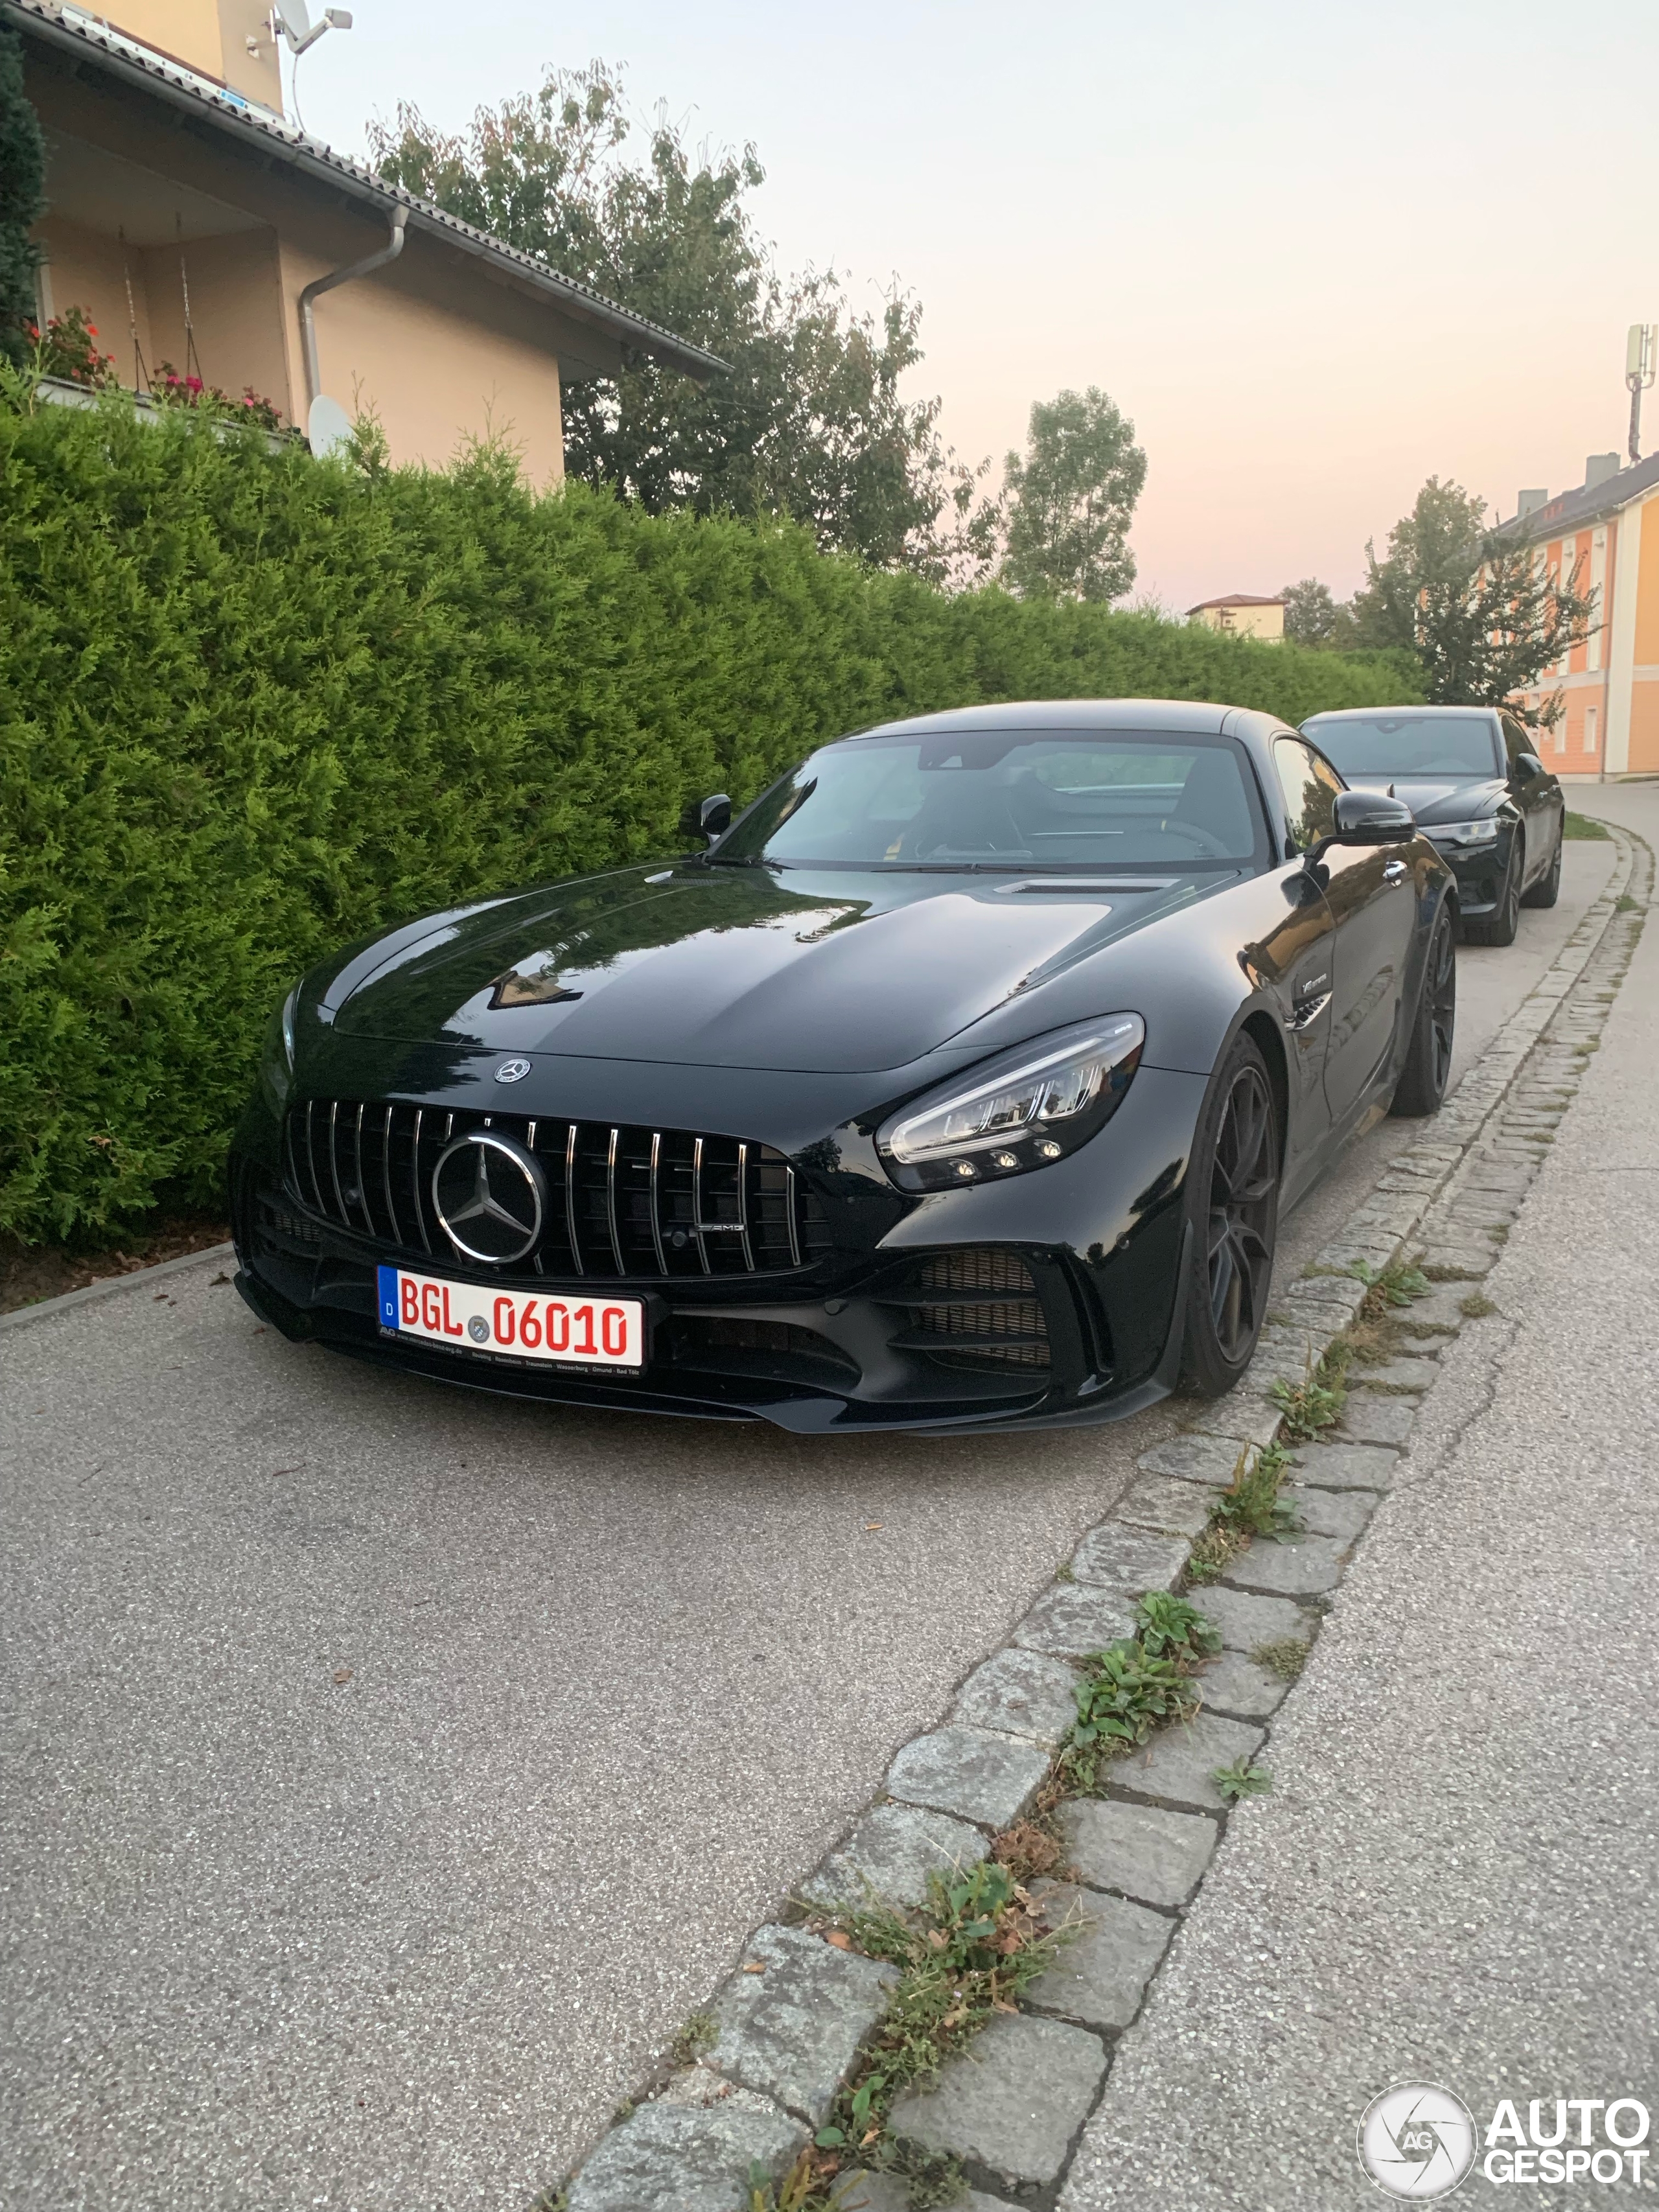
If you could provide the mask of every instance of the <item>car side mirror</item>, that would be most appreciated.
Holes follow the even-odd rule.
[[[731,824],[732,808],[729,794],[719,793],[706,797],[695,805],[688,805],[682,817],[681,828],[687,834],[702,834],[711,844],[722,835]]]
[[[1523,752],[1517,755],[1516,762],[1516,769],[1524,779],[1529,780],[1544,773],[1543,764],[1538,757],[1529,752]]]
[[[1409,837],[1417,827],[1411,808],[1397,798],[1368,790],[1350,790],[1339,793],[1333,802],[1334,835],[1321,842],[1327,844],[1379,845],[1395,843]]]

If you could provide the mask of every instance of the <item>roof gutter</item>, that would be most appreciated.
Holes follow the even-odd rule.
[[[386,246],[307,285],[299,295],[298,308],[307,388],[307,408],[319,395],[321,389],[313,301],[323,293],[363,276],[390,264],[403,252],[409,210],[398,205],[390,213],[391,234]]]

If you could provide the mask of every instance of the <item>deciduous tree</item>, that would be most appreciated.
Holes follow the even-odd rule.
[[[1134,442],[1133,427],[1104,392],[1092,386],[1085,392],[1063,391],[1052,401],[1031,408],[1025,454],[1009,453],[1005,468],[1005,489],[1009,503],[1003,580],[1021,594],[1109,602],[1124,595],[1135,580],[1136,565],[1126,538],[1146,473],[1146,454]]]

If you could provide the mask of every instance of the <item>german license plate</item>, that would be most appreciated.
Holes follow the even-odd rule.
[[[645,1358],[645,1309],[639,1300],[501,1290],[381,1267],[377,1269],[380,1322],[382,1334],[422,1339],[460,1351],[473,1351],[544,1363],[639,1370]]]

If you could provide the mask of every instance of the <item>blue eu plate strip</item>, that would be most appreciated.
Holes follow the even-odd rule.
[[[398,1270],[393,1267],[380,1266],[377,1270],[380,1326],[396,1331],[399,1324],[398,1284]]]

